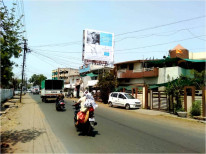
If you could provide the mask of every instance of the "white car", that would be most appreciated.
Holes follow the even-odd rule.
[[[108,103],[110,107],[114,106],[118,106],[125,107],[127,110],[131,108],[141,108],[142,103],[141,103],[139,99],[136,99],[130,94],[122,92],[112,92],[111,94],[110,92]]]
[[[14,91],[15,95],[20,95],[21,91],[22,90],[16,90]]]

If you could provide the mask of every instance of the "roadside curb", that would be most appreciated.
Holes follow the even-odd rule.
[[[202,123],[206,124],[206,121],[200,120],[189,118],[184,118],[173,115],[162,115],[164,114],[160,115],[161,116],[169,117],[178,119],[185,120],[189,121]]]

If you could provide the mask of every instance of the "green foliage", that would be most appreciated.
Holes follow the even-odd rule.
[[[193,70],[194,78],[190,78],[186,76],[181,76],[175,80],[172,81],[168,83],[168,85],[166,87],[166,93],[171,96],[175,97],[176,101],[176,105],[175,106],[176,110],[178,110],[182,108],[181,102],[180,98],[181,92],[184,88],[186,86],[195,86],[197,90],[198,89],[199,89],[203,86],[205,86],[205,82],[204,79],[205,75],[205,71],[200,72]]]
[[[206,71],[205,70],[201,72],[199,72],[195,70],[194,69],[192,73],[194,74],[194,78],[191,79],[192,86],[193,84],[196,88],[197,89],[201,89],[204,85],[205,87],[205,83]]]
[[[184,112],[185,110],[185,109],[181,107],[182,108],[175,108],[175,112]]]
[[[29,80],[30,83],[33,83],[33,87],[34,86],[38,85],[40,88],[41,84],[41,81],[45,80],[48,78],[46,77],[42,74],[39,75],[33,74],[31,78]]]
[[[12,78],[11,82],[12,80],[12,87],[15,89],[20,89],[21,79],[13,78]]]
[[[192,116],[200,116],[201,114],[201,101],[195,101],[192,103],[192,107],[190,113]]]
[[[106,103],[108,102],[109,94],[110,92],[114,91],[117,86],[117,80],[114,75],[115,74],[110,73],[106,73],[103,75],[104,74],[99,75],[98,80],[99,80],[98,85],[100,88],[101,94],[100,96],[103,102]]]
[[[0,34],[1,54],[1,85],[4,89],[5,88],[9,87],[9,83],[11,83],[12,77],[13,76],[12,67],[15,64],[11,60],[12,57],[17,58],[19,58],[21,54],[20,55],[19,51],[22,51],[22,45],[23,39],[24,39],[22,34],[25,33],[21,30],[23,26],[20,22],[22,17],[21,17],[18,19],[15,18],[15,11],[14,6],[10,11],[6,8],[8,7],[0,7],[0,18],[1,20],[0,25],[1,31],[0,29]]]

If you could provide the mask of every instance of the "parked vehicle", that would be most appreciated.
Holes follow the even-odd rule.
[[[16,95],[20,95],[21,91],[22,90],[15,90],[14,93]]]
[[[78,105],[72,105],[75,106],[74,117],[74,124],[76,128],[76,130],[82,132],[84,134],[91,135],[95,125],[97,125],[97,122],[95,121],[94,114],[94,110],[91,106],[89,109],[89,117],[87,121],[85,122],[81,121],[81,120],[77,120],[77,116],[78,113],[80,113],[80,104],[76,104]],[[78,125],[77,122],[77,121],[78,121]]]
[[[31,93],[31,90],[27,90],[27,93]]]
[[[141,108],[142,103],[141,103],[139,99],[136,99],[130,94],[122,92],[112,92],[111,94],[110,92],[108,103],[110,107],[115,106],[125,107],[127,110],[131,108]]]
[[[20,95],[21,94],[21,90],[15,90],[14,93],[16,95]],[[22,91],[22,95],[25,95],[26,93],[26,91]]]
[[[59,111],[64,111],[65,109],[65,103],[63,99],[62,99],[57,102],[59,103],[56,103],[56,110]]]
[[[43,80],[41,83],[41,94],[42,102],[47,102],[47,100],[56,100],[57,97],[60,93],[60,91],[63,91],[64,85],[64,80]]]

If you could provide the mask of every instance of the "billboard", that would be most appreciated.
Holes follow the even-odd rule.
[[[96,64],[113,65],[114,61],[114,33],[104,32],[95,30],[85,29],[83,32],[83,49],[82,60],[83,60],[85,64],[93,63]]]

